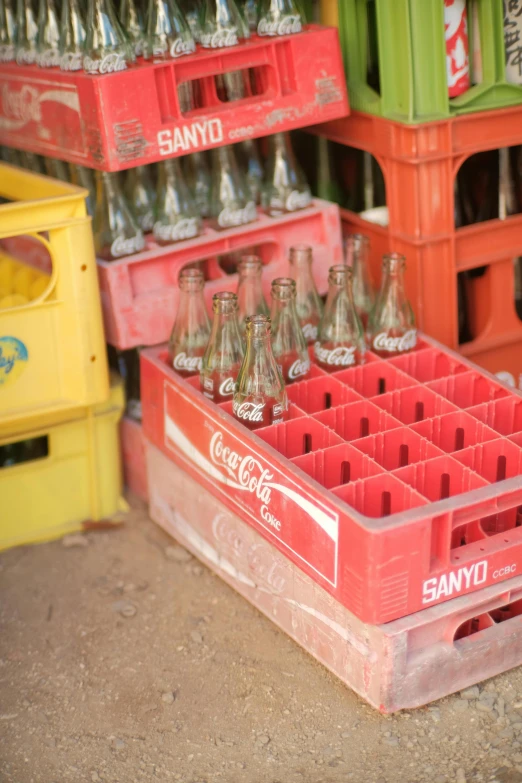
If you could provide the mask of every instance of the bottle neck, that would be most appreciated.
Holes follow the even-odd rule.
[[[202,323],[207,324],[208,320],[203,293],[203,290],[189,287],[186,290],[180,289],[179,305],[177,321],[186,325],[189,333]]]

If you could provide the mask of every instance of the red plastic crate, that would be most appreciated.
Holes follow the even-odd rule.
[[[522,577],[516,577],[382,625],[368,625],[353,615],[317,583],[317,578],[308,575],[258,532],[152,445],[146,443],[147,465],[151,491],[150,515],[156,522],[273,622],[371,705],[384,713],[418,707],[522,664]],[[313,459],[315,454],[300,459]]]
[[[145,455],[145,441],[141,424],[125,415],[120,422],[120,439],[124,477],[124,481],[127,488],[142,500],[148,501],[148,491]]]
[[[230,416],[230,403],[216,407],[197,390],[197,379],[187,383],[167,366],[163,346],[142,352],[142,397],[144,433],[147,439],[223,501],[321,586],[364,622],[387,622],[514,575],[522,568],[522,528],[510,524],[522,502],[522,475],[508,475],[502,480],[492,480],[481,462],[476,469],[452,462],[458,452],[492,441],[504,441],[517,449],[521,446],[461,408],[397,369],[389,360],[373,360],[367,365],[327,377],[366,398],[367,403],[382,409],[385,399],[399,400],[390,407],[399,414],[397,426],[349,443],[373,463],[373,472],[365,460],[353,463],[339,457],[344,440],[342,427],[336,426],[336,411],[347,411],[361,402],[342,404],[322,412],[307,413],[302,408],[306,384],[321,387],[322,377],[292,385],[290,393],[299,404],[299,417],[285,424],[251,432]],[[478,369],[423,335],[419,342],[417,365],[426,366],[435,352],[446,354],[448,371],[462,364],[472,376]],[[378,395],[377,378],[407,378],[407,386]],[[522,395],[511,393],[489,405],[511,404],[517,411]],[[494,516],[509,517],[510,535],[505,536],[506,523],[491,523]],[[505,419],[498,414],[491,425],[505,431]],[[359,378],[369,371],[374,382],[365,386]],[[484,374],[485,381],[497,388],[494,378]],[[353,417],[357,428],[363,418],[360,414]],[[421,421],[419,403],[423,405]]]
[[[257,221],[239,228],[218,231],[206,226],[202,235],[194,239],[160,247],[149,238],[146,251],[112,262],[98,260],[98,273],[107,342],[121,350],[141,346],[157,345],[169,339],[179,298],[178,275],[185,265],[200,261],[206,277],[205,296],[209,308],[214,293],[225,290],[236,291],[238,279],[236,274],[227,275],[219,264],[218,257],[243,250],[255,248],[264,263],[263,282],[265,296],[269,299],[271,281],[276,277],[287,275],[289,268],[288,256],[291,245],[306,242],[314,248],[314,275],[319,289],[323,294],[327,289],[328,267],[343,260],[338,206],[321,200],[314,200],[311,207],[275,219],[260,212]]]
[[[142,61],[122,72],[101,76],[9,64],[0,64],[0,144],[60,158],[94,168],[114,171],[264,135],[293,129],[347,115],[349,110],[337,29],[310,25],[300,34],[269,39],[255,35],[242,45],[218,50],[198,49],[194,55],[155,64]],[[246,69],[255,80],[255,94],[239,101],[224,103],[218,97],[214,76]],[[199,82],[202,106],[185,113],[180,110],[177,88],[181,83]],[[313,51],[313,68],[309,64]]]

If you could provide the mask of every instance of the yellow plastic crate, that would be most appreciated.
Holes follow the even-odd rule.
[[[45,427],[79,414],[79,408],[107,400],[109,393],[109,381],[96,267],[90,218],[86,216],[85,202],[86,190],[0,163],[0,196],[10,202],[0,204],[0,438],[39,427]],[[49,269],[38,268],[38,253],[50,260]]]
[[[0,439],[0,446],[11,445],[18,441],[46,437],[48,455],[31,461],[0,468],[0,550],[13,546],[49,540],[80,529],[86,521],[98,521],[109,518],[119,511],[129,509],[122,495],[122,475],[119,440],[119,424],[124,408],[123,381],[113,379],[109,401],[86,409],[79,418],[47,428],[40,428],[23,434],[23,438],[11,439]]]

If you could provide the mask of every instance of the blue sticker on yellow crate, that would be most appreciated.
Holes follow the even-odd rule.
[[[27,365],[28,359],[28,352],[25,344],[15,337],[5,336],[0,338],[0,386],[10,382],[14,382],[21,374]]]

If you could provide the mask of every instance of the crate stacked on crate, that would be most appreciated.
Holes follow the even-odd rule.
[[[3,502],[0,548],[54,537],[111,516],[123,507],[117,432],[117,424],[123,410],[123,390],[117,381],[110,386],[90,222],[85,210],[85,192],[81,189],[0,163],[0,362],[0,483]]]

